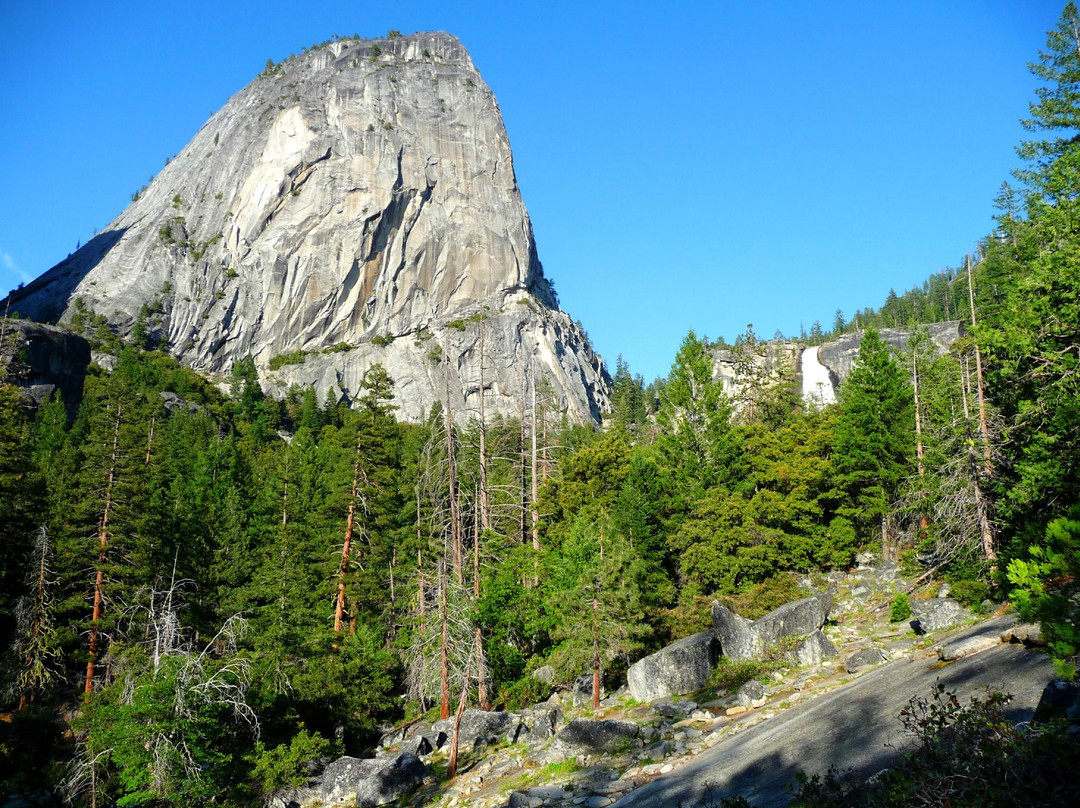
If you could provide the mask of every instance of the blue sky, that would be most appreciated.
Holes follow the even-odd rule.
[[[540,256],[567,312],[582,322],[611,367],[620,352],[647,380],[666,373],[686,330],[732,339],[751,322],[759,335],[794,334],[817,319],[829,326],[838,307],[847,312],[881,304],[891,286],[901,292],[944,266],[956,264],[992,226],[992,198],[1018,162],[1014,150],[1037,81],[1026,71],[1065,3],[1040,0],[660,3],[322,2],[49,2],[0,1],[0,161],[0,292],[40,274],[108,224],[128,204],[130,195],[186,144],[206,119],[265,66],[333,35],[382,36],[388,31],[445,30],[459,36],[499,101],[513,148],[518,179],[535,228]]]

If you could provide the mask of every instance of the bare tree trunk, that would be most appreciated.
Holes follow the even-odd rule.
[[[594,710],[599,709],[600,703],[601,661],[599,635],[600,630],[599,623],[599,615],[598,582],[597,582],[593,600],[593,673],[592,706]]]
[[[520,411],[520,466],[521,470],[520,477],[520,496],[519,529],[520,542],[523,546],[526,542],[528,505],[527,480],[527,463],[526,448],[527,444],[526,427],[526,412],[525,405],[527,377],[523,376],[523,381]]]
[[[973,340],[976,363],[976,375],[980,422],[980,428],[985,465],[985,474],[987,478],[993,476],[991,449],[984,392],[984,385],[981,358],[981,354],[977,340]],[[971,262],[969,257],[967,263],[967,270],[972,327],[976,327],[976,321]]]
[[[463,582],[463,554],[460,505],[456,474],[456,457],[453,434],[453,424],[450,398],[449,367],[447,363],[446,386],[445,422],[449,494],[451,521],[451,543],[452,559],[454,574],[459,585]]]
[[[481,710],[489,710],[491,706],[487,690],[487,686],[483,647],[482,630],[478,622],[475,629],[475,657],[477,661],[478,703]],[[478,605],[480,596],[479,551],[481,535],[477,518],[474,516],[473,588],[474,600]]]
[[[339,634],[342,629],[346,595],[346,581],[349,564],[355,517],[355,512],[360,476],[361,443],[358,438],[354,466],[354,471],[350,493],[347,515],[347,520],[338,579],[338,590],[335,610],[334,627],[334,633]]]
[[[447,774],[449,778],[455,777],[457,772],[460,727],[463,714],[467,702],[471,665],[471,659],[466,668],[464,682],[455,717],[453,732],[453,739],[448,761]]]
[[[480,373],[479,431],[480,517],[481,529],[486,530],[490,528],[491,516],[491,509],[488,476],[488,463],[486,441],[485,395],[484,362],[485,358],[484,343],[484,325],[482,321],[478,326],[479,330],[480,362],[479,375]]]
[[[396,636],[396,610],[395,571],[397,550],[396,545],[392,550],[392,555],[389,566],[390,599],[388,621],[388,639],[392,641]]]
[[[531,396],[531,414],[532,418],[531,433],[531,447],[530,451],[531,463],[531,488],[530,495],[531,533],[533,549],[538,553],[540,550],[539,527],[538,493],[539,482],[537,440],[538,436],[537,423],[537,409],[535,371],[532,371]]]
[[[917,470],[920,483],[920,489],[922,489],[925,469],[920,400],[919,395],[919,376],[917,362],[917,352],[913,350],[912,354],[913,366],[913,382],[915,413],[915,423]],[[925,513],[920,513],[920,537],[924,537],[928,526],[928,520]],[[921,494],[926,493],[921,490]]]
[[[95,579],[92,618],[89,639],[89,649],[84,692],[87,699],[92,691],[95,672],[99,640],[99,626],[103,605],[103,586],[104,570],[108,541],[109,522],[112,506],[118,456],[119,434],[121,423],[122,405],[118,402],[114,428],[113,442],[105,492],[105,500],[102,518],[99,524],[99,552]]]
[[[981,490],[978,465],[973,446],[973,441],[969,440],[970,473],[971,483],[974,493],[981,540],[984,557],[991,563],[995,562],[997,557],[994,545],[994,531],[990,517],[988,505]],[[969,372],[966,367],[962,366],[961,390],[962,396],[965,429],[969,430],[970,419],[967,394]],[[971,431],[966,431],[969,436]]]
[[[445,570],[445,559],[440,564],[440,615],[441,643],[440,702],[440,719],[449,718],[450,713],[449,706],[450,691],[449,682],[449,666],[447,598],[447,590],[448,582]]]
[[[417,552],[418,605],[419,631],[421,637],[425,636],[426,626],[426,591],[422,560],[422,552],[418,547]],[[426,710],[426,702],[423,686],[418,693],[421,710]],[[425,666],[427,662],[422,652],[419,656],[420,665]],[[423,680],[422,672],[419,679]]]

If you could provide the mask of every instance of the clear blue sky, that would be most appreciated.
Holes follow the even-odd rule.
[[[881,304],[891,286],[899,292],[961,258],[992,227],[992,197],[1018,162],[1013,149],[1024,134],[1019,124],[1037,85],[1026,69],[1062,10],[1064,0],[970,0],[578,3],[408,2],[102,2],[0,0],[0,165],[0,292],[39,275],[108,224],[128,204],[130,195],[188,142],[205,120],[265,65],[333,35],[382,36],[387,31],[445,30],[459,36],[499,100],[513,148],[518,179],[535,228],[541,258],[567,312],[582,321],[612,368],[619,352],[646,380],[665,373],[686,330],[732,339],[751,322],[759,335],[794,334],[818,319],[828,327],[838,306],[846,312]]]

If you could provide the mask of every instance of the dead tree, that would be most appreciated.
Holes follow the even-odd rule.
[[[114,423],[113,436],[105,487],[103,492],[104,504],[98,528],[98,536],[99,550],[95,574],[92,616],[89,637],[88,657],[84,693],[87,700],[92,692],[99,646],[100,623],[103,607],[103,595],[104,573],[110,527],[110,518],[113,505],[119,457],[119,441],[122,411],[122,405],[118,402]]]

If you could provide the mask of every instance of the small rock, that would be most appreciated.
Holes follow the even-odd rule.
[[[553,667],[549,665],[545,665],[538,668],[532,672],[531,676],[536,679],[546,684],[552,684],[555,678],[556,673]]]
[[[1046,643],[1042,636],[1040,625],[1029,623],[1022,623],[1005,630],[1000,636],[1001,642],[1020,643],[1029,646],[1045,646]]]
[[[763,685],[759,682],[755,680],[750,680],[740,687],[736,694],[736,698],[739,705],[744,707],[759,706],[765,702],[766,693]]]
[[[873,647],[862,649],[853,653],[847,660],[845,664],[845,668],[848,673],[853,673],[862,668],[879,664],[884,661],[885,657],[880,648]]]
[[[942,598],[948,597],[951,591],[951,585],[948,583],[943,583],[939,588],[935,597]]]

